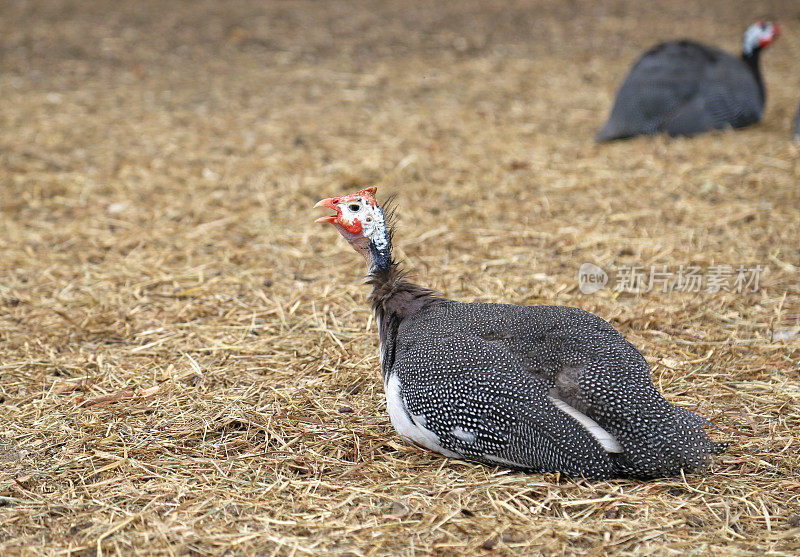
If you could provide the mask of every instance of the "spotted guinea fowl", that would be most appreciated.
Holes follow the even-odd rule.
[[[316,204],[336,212],[316,221],[332,224],[367,262],[371,301],[379,328],[381,364],[389,418],[399,434],[416,444],[446,456],[535,472],[557,472],[597,479],[618,476],[659,477],[702,468],[709,457],[725,448],[711,441],[702,428],[710,422],[665,400],[651,382],[649,367],[642,355],[607,322],[579,308],[455,302],[409,281],[392,256],[392,224],[375,197],[375,186],[346,196],[324,199]]]
[[[779,34],[779,27],[771,22],[757,21],[744,32],[742,56],[737,58],[710,46],[688,40],[665,42],[650,49],[636,62],[620,88],[608,120],[596,136],[596,141],[607,141],[641,135],[664,133],[674,136],[689,136],[715,129],[744,127],[761,121],[765,102],[765,90],[759,66],[760,51],[771,44]]]

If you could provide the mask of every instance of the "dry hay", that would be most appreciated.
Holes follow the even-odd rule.
[[[787,141],[798,99],[800,32],[796,2],[675,1],[658,9],[635,2],[383,3],[88,3],[74,2],[6,2],[0,8],[0,235],[0,554],[265,554],[480,554],[796,554],[800,549],[800,408],[798,368],[800,195],[798,150]],[[400,197],[399,251],[422,282],[458,299],[579,305],[608,319],[646,353],[658,386],[670,400],[705,415],[730,432],[733,446],[704,473],[666,480],[592,482],[518,473],[439,458],[402,443],[390,430],[377,374],[376,331],[365,303],[362,264],[332,231],[314,224],[313,201],[371,182]],[[780,20],[785,34],[763,58],[770,91],[765,123],[748,130],[687,139],[647,138],[600,147],[590,141],[606,114],[616,87],[635,56],[657,39],[688,35],[736,50],[744,23],[763,12]],[[584,260],[604,266],[758,264],[766,267],[759,293],[579,293],[574,274]]]

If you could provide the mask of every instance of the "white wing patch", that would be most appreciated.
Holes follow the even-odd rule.
[[[417,415],[413,414],[411,414],[411,418],[413,422],[417,425],[422,427],[426,427],[427,421],[425,415],[421,414]]]
[[[457,426],[451,430],[451,434],[466,444],[473,444],[476,438],[476,434],[472,432],[466,430],[459,426]]]
[[[578,421],[587,431],[591,436],[597,440],[606,451],[610,453],[622,453],[623,449],[614,436],[604,429],[596,422],[564,401],[554,397],[548,396],[555,406]]]
[[[385,390],[388,411],[391,423],[400,435],[430,450],[451,458],[462,458],[458,454],[441,447],[439,437],[433,432],[423,427],[426,422],[424,416],[413,416],[413,420],[409,415],[401,391],[399,378],[396,374],[392,374],[386,383]]]

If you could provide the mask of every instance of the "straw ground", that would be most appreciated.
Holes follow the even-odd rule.
[[[800,23],[795,2],[675,1],[659,8],[636,2],[274,2],[64,2],[4,2],[0,13],[0,554],[15,554],[449,554],[796,554],[800,549],[800,378],[798,374],[800,190],[798,149],[788,141],[800,89]],[[589,482],[550,475],[529,475],[435,457],[401,442],[388,424],[378,372],[376,327],[365,304],[362,263],[331,229],[313,225],[315,200],[377,183],[380,196],[399,194],[398,251],[421,282],[460,300],[577,305],[607,318],[644,352],[653,366],[653,378],[669,400],[703,414],[730,433],[731,448],[705,472],[666,480]],[[764,14],[780,19],[785,33],[763,59],[769,91],[767,118],[755,128],[688,139],[643,138],[607,146],[591,142],[632,59],[656,40],[691,35],[734,51],[750,18]],[[758,292],[580,293],[575,276],[583,261],[616,271],[627,266],[763,266]]]

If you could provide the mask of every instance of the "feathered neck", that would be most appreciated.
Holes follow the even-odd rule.
[[[390,197],[383,207],[377,207],[374,216],[376,233],[369,244],[369,254],[368,260],[369,271],[366,282],[373,287],[369,299],[379,319],[386,314],[395,314],[401,318],[407,315],[409,311],[415,312],[421,307],[420,302],[426,299],[434,299],[438,298],[433,290],[416,285],[406,279],[407,274],[394,259],[392,253],[392,243],[396,224],[394,206],[394,198]]]
[[[429,305],[445,301],[435,291],[415,284],[407,280],[405,272],[392,256],[392,238],[394,230],[393,215],[391,210],[386,213],[385,225],[387,233],[385,245],[377,246],[374,241],[370,241],[368,262],[369,270],[366,280],[372,287],[369,299],[378,323],[381,349],[381,361],[384,380],[388,378],[394,362],[395,341],[398,331],[403,320],[412,317]]]
[[[405,274],[394,261],[390,259],[390,263],[386,269],[373,269],[367,277],[367,283],[373,285],[369,298],[378,323],[379,333],[381,369],[385,382],[390,377],[395,359],[396,339],[401,326],[405,319],[411,318],[430,305],[445,302],[434,291],[417,285],[405,279]]]
[[[407,273],[391,258],[388,265],[385,269],[373,268],[367,278],[367,283],[373,287],[369,299],[379,323],[386,317],[396,317],[402,319],[416,313],[427,304],[441,299],[434,290],[417,285],[406,279]]]
[[[762,49],[760,48],[754,48],[751,50],[743,49],[741,57],[742,60],[752,72],[757,84],[762,102],[765,102],[765,89],[762,78],[759,62]]]

